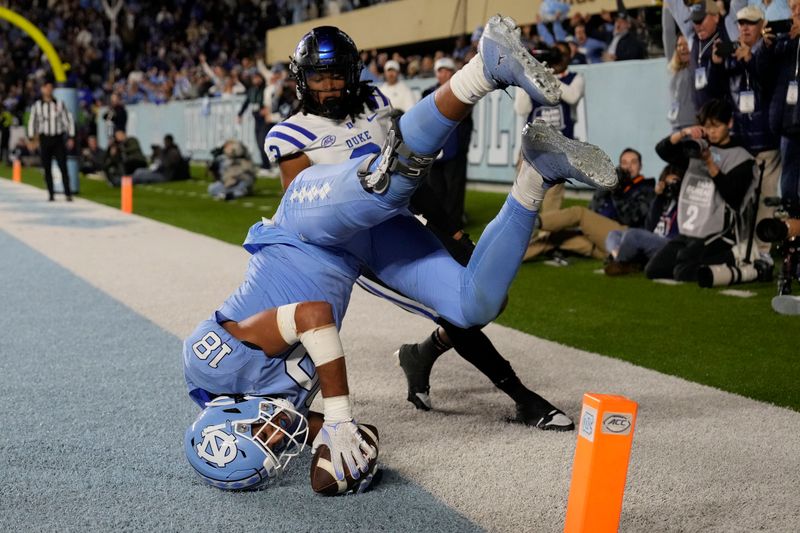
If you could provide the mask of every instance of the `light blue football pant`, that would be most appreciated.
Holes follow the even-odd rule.
[[[273,222],[306,242],[327,247],[341,248],[358,257],[385,283],[409,297],[432,308],[442,316],[462,328],[489,323],[500,311],[511,283],[519,268],[533,229],[536,213],[525,208],[509,195],[500,211],[484,232],[468,265],[463,267],[453,260],[433,235],[408,216],[407,204],[419,181],[393,173],[388,190],[383,195],[365,191],[356,175],[363,158],[336,165],[315,165],[301,172],[287,190]],[[441,115],[435,105],[433,93],[410,109],[400,120],[400,129],[405,143],[415,153],[430,154],[439,150],[458,123]]]

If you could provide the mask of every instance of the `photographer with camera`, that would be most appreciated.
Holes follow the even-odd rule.
[[[775,86],[774,69],[765,68],[767,63],[758,52],[764,45],[762,34],[765,22],[763,12],[755,6],[747,6],[737,12],[736,16],[739,33],[739,40],[729,43],[718,42],[713,45],[712,65],[709,71],[711,87],[725,89],[716,97],[734,102],[734,135],[751,154],[755,155],[757,166],[764,166],[761,200],[756,221],[773,216],[774,208],[764,204],[764,198],[777,194],[781,165],[779,146],[779,138],[770,128],[769,109]],[[763,259],[771,263],[770,250],[771,244],[760,240],[755,242]]]
[[[788,218],[770,218],[760,221],[756,228],[757,235],[764,241],[778,243],[777,249],[782,257],[781,266],[778,277],[778,295],[773,298],[771,303],[773,310],[780,314],[787,315],[800,315],[800,296],[792,295],[792,282],[800,282],[800,204],[790,200],[774,198],[770,202],[776,205],[780,205],[783,215],[788,215]]]
[[[537,220],[537,232],[531,241],[524,256],[524,260],[530,260],[542,254],[556,250],[604,260],[608,255],[605,245],[610,231],[623,231],[631,227],[643,227],[654,195],[653,179],[645,178],[641,172],[641,157],[638,151],[631,148],[627,148],[621,153],[617,170],[621,183],[612,191],[596,191],[588,208],[581,206],[573,206],[563,209],[542,209]],[[549,201],[546,194],[545,205]]]
[[[700,265],[735,264],[733,248],[737,243],[745,201],[754,191],[755,159],[730,133],[733,126],[733,108],[727,101],[711,100],[701,108],[698,117],[699,125],[675,132],[658,143],[655,150],[664,161],[681,169],[686,169],[681,186],[678,202],[678,235],[653,256],[644,269],[648,279],[666,278],[681,281],[696,281]]]
[[[605,274],[611,276],[619,276],[641,271],[645,264],[670,240],[678,235],[677,222],[677,204],[683,171],[675,166],[667,165],[663,170],[654,188],[655,196],[652,202],[643,228],[633,228],[611,231],[606,238],[605,246],[610,258],[604,269]]]

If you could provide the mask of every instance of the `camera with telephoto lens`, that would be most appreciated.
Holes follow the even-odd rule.
[[[701,158],[704,151],[708,149],[709,145],[708,141],[704,139],[687,138],[681,141],[680,145],[684,155],[689,158]]]
[[[758,281],[765,282],[772,281],[773,265],[765,261],[759,259],[751,263],[747,263],[736,266],[724,264],[701,266],[698,271],[698,283],[700,287],[707,288],[732,285]]]

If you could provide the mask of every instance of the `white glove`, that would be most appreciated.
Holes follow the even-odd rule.
[[[366,442],[358,431],[357,425],[351,420],[335,423],[325,422],[313,442],[312,455],[322,443],[330,449],[331,461],[336,479],[340,481],[344,480],[345,474],[343,467],[343,459],[353,479],[359,479],[362,472],[366,474],[369,468],[368,460],[377,457],[377,450]]]

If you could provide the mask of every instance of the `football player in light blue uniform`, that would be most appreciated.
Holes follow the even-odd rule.
[[[316,165],[302,172],[291,184],[273,220],[253,225],[244,246],[253,254],[244,283],[184,344],[185,375],[193,398],[202,399],[225,395],[274,395],[293,398],[292,405],[303,415],[313,391],[314,377],[295,348],[300,341],[314,367],[323,399],[324,420],[309,414],[309,433],[315,447],[328,446],[336,479],[343,479],[345,465],[352,476],[369,475],[367,461],[378,454],[360,435],[350,405],[345,363],[338,333],[359,268],[365,264],[383,280],[462,327],[487,323],[496,316],[521,262],[546,188],[568,178],[611,189],[616,183],[616,173],[610,159],[596,147],[566,139],[543,123],[533,123],[523,133],[523,164],[502,210],[486,229],[466,269],[457,263],[431,234],[414,222],[406,207],[410,197],[454,127],[470,112],[472,105],[495,88],[518,85],[536,99],[551,104],[559,99],[558,81],[523,49],[513,20],[496,16],[486,26],[478,55],[449,81],[406,113],[389,135],[381,153],[336,165]],[[230,450],[238,437],[220,428],[238,427],[236,412],[224,423],[212,427],[197,423],[187,432],[187,457],[205,479],[220,480],[202,469],[222,463],[214,472],[227,483],[237,471],[237,455]],[[300,382],[298,368],[309,380],[306,389]],[[285,425],[292,427],[298,422],[291,417]],[[209,431],[217,437],[208,443]]]

